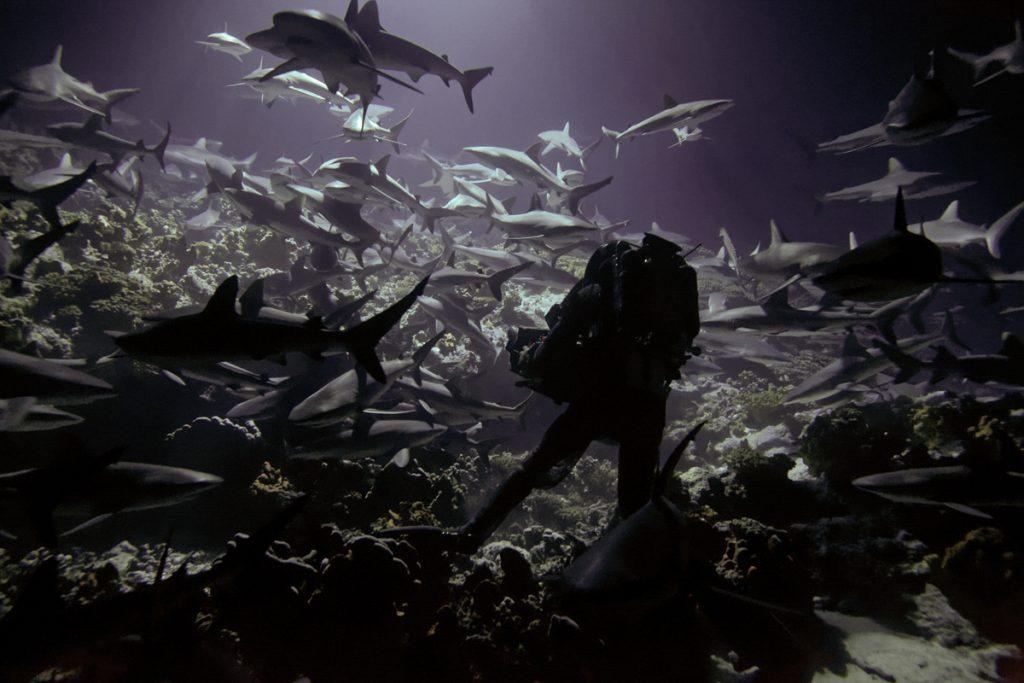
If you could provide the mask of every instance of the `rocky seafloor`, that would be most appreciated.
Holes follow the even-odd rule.
[[[95,449],[123,440],[135,459],[192,467],[225,476],[225,487],[170,514],[157,511],[115,518],[52,551],[15,546],[0,552],[0,668],[4,680],[75,681],[112,680],[473,680],[968,681],[1024,680],[1024,550],[1019,519],[980,520],[936,507],[897,506],[855,490],[848,483],[858,475],[970,458],[1018,467],[1024,435],[1024,395],[979,399],[946,391],[798,413],[780,402],[790,386],[831,359],[813,348],[794,352],[790,363],[747,365],[728,375],[696,379],[673,395],[666,444],[673,444],[699,419],[709,419],[698,446],[671,481],[668,497],[688,515],[692,561],[747,597],[787,610],[769,609],[703,590],[707,582],[695,571],[675,594],[646,606],[580,603],[558,592],[559,571],[614,523],[615,451],[597,444],[558,487],[534,493],[473,556],[377,535],[403,524],[461,525],[540,437],[556,408],[543,406],[529,415],[530,427],[483,459],[471,446],[427,446],[406,469],[367,461],[295,461],[286,458],[287,436],[271,425],[223,419],[233,401],[220,390],[178,386],[142,364],[116,363],[96,366],[96,373],[118,387],[119,396],[78,410],[87,420],[73,431],[80,447]],[[113,349],[103,331],[131,329],[151,311],[199,303],[230,273],[252,278],[289,267],[303,248],[266,230],[239,224],[199,238],[186,235],[183,222],[196,208],[181,202],[179,189],[154,183],[143,209],[134,217],[97,195],[69,203],[68,219],[82,219],[80,228],[38,260],[25,295],[2,298],[0,346],[48,357],[98,357]],[[5,469],[24,468],[65,442],[60,434],[5,435]],[[543,312],[550,300],[513,286],[484,328],[498,340],[510,311]],[[17,206],[0,214],[4,234],[15,243],[45,228],[41,220]],[[438,349],[446,375],[474,376],[473,354],[451,338]],[[413,280],[369,281],[387,303]],[[404,329],[388,340],[396,349],[412,346],[413,332]],[[34,160],[7,157],[8,170],[26,170]],[[310,303],[299,296],[289,306],[302,312]]]

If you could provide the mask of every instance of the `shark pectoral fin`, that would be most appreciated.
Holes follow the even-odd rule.
[[[993,519],[992,516],[975,508],[962,504],[950,502],[946,502],[942,504],[948,508],[963,514],[978,518],[989,520]]]
[[[296,57],[288,60],[278,65],[259,78],[259,82],[265,82],[279,75],[302,69],[306,67],[305,63],[300,59]]]
[[[104,513],[92,518],[81,524],[71,529],[60,534],[60,537],[66,537],[93,527],[103,522],[115,514],[113,513]]]
[[[394,464],[397,467],[403,469],[407,467],[411,461],[411,453],[409,448],[403,448],[394,454],[388,463]]]
[[[160,371],[162,375],[173,382],[178,384],[182,386],[187,386],[185,381],[178,375],[174,373],[169,370],[164,369]]]

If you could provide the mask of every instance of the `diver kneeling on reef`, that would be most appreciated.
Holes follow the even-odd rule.
[[[512,371],[525,378],[519,383],[569,406],[552,424],[537,447],[470,522],[455,532],[426,527],[408,527],[391,530],[398,535],[441,534],[466,552],[477,549],[534,488],[553,487],[566,476],[594,439],[609,438],[619,443],[618,486],[618,514],[624,519],[649,501],[657,469],[670,381],[680,377],[680,368],[696,349],[692,344],[700,329],[696,274],[674,243],[647,233],[640,247],[619,240],[601,247],[590,258],[583,277],[545,317],[550,330],[521,328],[509,343]]]

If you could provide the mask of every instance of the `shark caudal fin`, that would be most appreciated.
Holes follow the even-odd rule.
[[[1002,257],[1004,250],[1004,245],[1008,231],[1015,223],[1021,212],[1024,211],[1024,202],[1021,202],[1012,208],[988,227],[985,232],[985,241],[990,254],[997,259]]]
[[[153,154],[157,160],[162,170],[166,170],[164,159],[164,155],[170,139],[171,133],[171,126],[169,122],[167,122],[164,136],[156,146],[147,151]],[[142,146],[141,141],[139,146]]]
[[[97,165],[94,160],[84,171],[65,180],[60,183],[33,191],[31,195],[32,200],[37,206],[44,217],[52,227],[56,229],[62,226],[57,209],[59,205],[69,198],[79,189],[94,176],[97,170]]]
[[[695,425],[668,457],[657,475],[652,491],[652,499],[656,499],[663,496],[672,475],[683,453],[689,445],[693,442],[706,422],[702,421]]]
[[[493,73],[493,67],[482,67],[484,68],[471,69],[463,72],[459,82],[462,89],[467,106],[470,112],[474,113],[474,105],[472,97],[472,90],[486,77]]]
[[[413,114],[414,110],[410,110],[410,112],[403,118],[391,127],[391,137],[390,142],[394,149],[396,154],[401,154],[401,149],[398,140],[400,134],[405,125]]]
[[[568,194],[568,204],[570,213],[574,215],[578,213],[580,201],[587,196],[596,192],[605,187],[612,182],[613,176],[608,177],[592,184],[582,185],[572,189]]]
[[[615,147],[614,156],[616,159],[619,157],[621,133],[613,130],[606,127],[602,126],[602,134],[607,137],[615,141]]]
[[[447,329],[442,328],[435,336],[431,338],[412,354],[412,359],[414,364],[412,370],[413,379],[418,386],[422,386],[422,376],[421,367],[428,357],[430,353],[439,341],[448,334]]]
[[[427,286],[429,279],[429,275],[419,282],[413,290],[383,311],[353,328],[338,333],[341,341],[360,365],[377,381],[382,384],[386,382],[386,376],[376,354],[376,347],[382,337],[395,326],[406,312],[410,309]]]
[[[108,123],[112,123],[112,118],[111,111],[114,106],[131,96],[142,91],[136,88],[126,88],[124,89],[116,89],[100,93],[103,98],[106,102],[102,109],[104,119]]]
[[[497,301],[502,301],[502,285],[520,272],[532,266],[533,262],[527,262],[505,269],[498,271],[487,278],[487,284],[492,294]]]

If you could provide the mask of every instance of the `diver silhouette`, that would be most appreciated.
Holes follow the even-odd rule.
[[[525,378],[517,383],[569,406],[551,425],[536,448],[501,486],[471,521],[459,529],[442,533],[463,550],[471,551],[480,546],[533,489],[555,486],[566,476],[593,440],[607,438],[619,443],[617,498],[619,515],[624,518],[642,507],[649,499],[656,474],[670,381],[680,377],[680,368],[696,350],[692,344],[700,329],[696,274],[674,243],[647,233],[639,247],[621,240],[599,247],[588,261],[584,276],[545,317],[550,329],[520,328],[508,343],[513,372]]]

